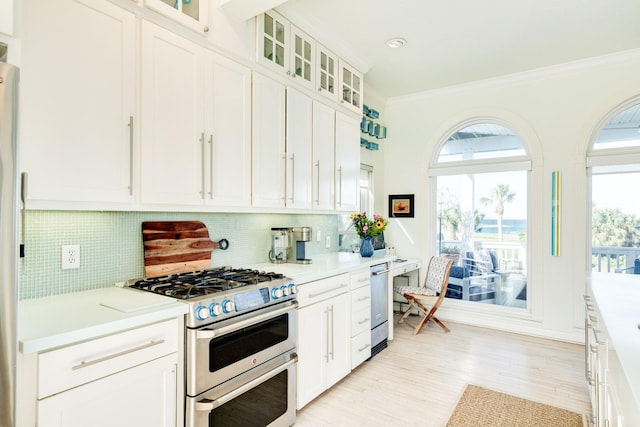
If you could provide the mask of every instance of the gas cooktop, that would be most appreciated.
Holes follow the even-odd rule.
[[[295,299],[297,290],[292,280],[279,273],[270,272],[248,269],[225,267],[207,269],[129,281],[127,285],[131,288],[163,295],[181,300],[191,305],[186,321],[188,327],[196,327],[215,322],[242,314],[246,312]]]
[[[285,279],[283,274],[271,272],[265,272],[249,269],[239,269],[228,267],[219,267],[219,268],[200,270],[150,278],[146,278],[135,281],[130,287],[186,300],[197,297],[233,290],[244,286]]]

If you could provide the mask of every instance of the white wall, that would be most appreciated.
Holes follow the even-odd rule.
[[[509,124],[527,144],[532,155],[533,165],[529,240],[533,244],[528,273],[528,282],[534,292],[531,302],[534,311],[525,316],[518,316],[506,311],[499,316],[453,301],[440,309],[444,318],[579,342],[582,338],[582,293],[586,271],[587,231],[587,216],[585,154],[589,141],[602,124],[602,120],[621,103],[640,94],[640,50],[623,53],[525,74],[388,100],[385,109],[386,122],[390,130],[384,151],[384,190],[386,194],[415,193],[416,215],[414,219],[402,219],[386,233],[394,243],[400,255],[418,257],[426,261],[435,251],[435,204],[429,191],[428,166],[442,140],[464,120],[477,117],[497,118]],[[560,257],[550,256],[551,171],[560,171],[562,175],[561,224]]]

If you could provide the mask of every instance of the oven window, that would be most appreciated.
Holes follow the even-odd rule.
[[[235,427],[239,426],[248,427],[263,427],[269,424],[287,412],[287,398],[288,370],[284,370],[279,374],[210,412],[209,417],[209,427]]]
[[[209,368],[210,372],[214,372],[261,351],[267,349],[287,340],[289,336],[289,324],[288,313],[274,318],[213,339],[209,342]]]

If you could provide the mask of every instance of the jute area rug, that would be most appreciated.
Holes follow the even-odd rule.
[[[447,427],[556,427],[579,427],[588,426],[587,420],[584,415],[517,397],[468,384],[447,424]]]

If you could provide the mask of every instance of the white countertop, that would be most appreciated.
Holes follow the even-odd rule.
[[[254,264],[247,267],[265,271],[272,271],[277,273],[281,273],[295,281],[297,285],[356,270],[360,268],[367,268],[373,265],[391,261],[397,258],[395,255],[375,255],[369,258],[363,258],[358,253],[337,252],[325,254],[317,255],[312,258],[312,264],[281,263],[283,264],[267,263]]]
[[[640,331],[637,327],[640,323],[640,275],[624,274],[593,273],[590,284],[600,315],[601,319],[605,326],[622,368],[635,398],[636,404],[640,404],[640,364],[638,360],[640,356]]]
[[[188,305],[175,299],[133,289],[113,287],[20,301],[18,313],[18,332],[19,350],[23,353],[36,353],[118,332],[175,317],[187,313]],[[312,264],[301,264],[287,263],[280,264],[264,263],[246,266],[248,268],[281,273],[293,279],[298,285],[328,277],[357,270],[397,259],[396,255],[375,255],[370,258],[364,258],[356,253],[337,252],[313,256]]]
[[[188,309],[188,305],[168,297],[126,288],[111,287],[94,290],[20,301],[18,312],[18,331],[19,351],[25,354],[40,352],[115,333],[168,319],[185,314]]]

